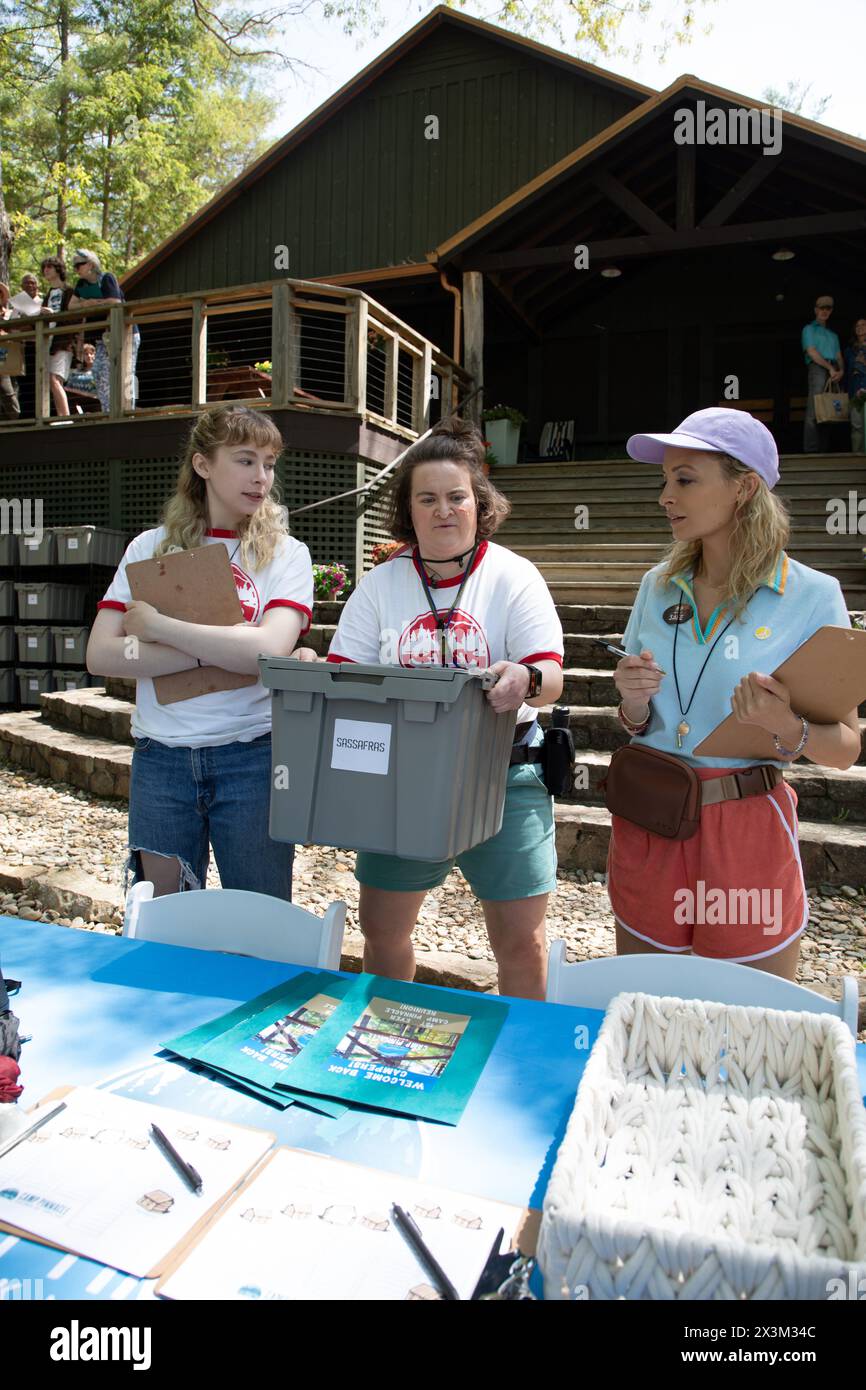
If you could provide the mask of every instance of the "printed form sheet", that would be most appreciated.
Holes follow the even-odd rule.
[[[0,1159],[0,1220],[77,1253],[141,1278],[160,1268],[165,1258],[218,1201],[229,1195],[273,1145],[273,1134],[189,1115],[81,1087],[66,1096],[66,1108]],[[200,1196],[193,1193],[149,1135],[154,1121],[187,1163],[196,1169],[204,1182]]]
[[[280,1147],[157,1290],[175,1299],[264,1300],[423,1300],[438,1298],[426,1273],[392,1221],[391,1206],[394,1201],[413,1216],[427,1244],[463,1299],[470,1299],[500,1226],[506,1230],[502,1250],[507,1249],[525,1213],[519,1208],[316,1155]]]

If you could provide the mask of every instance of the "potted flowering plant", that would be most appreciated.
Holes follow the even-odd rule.
[[[313,565],[314,589],[314,596],[316,601],[335,601],[339,596],[348,583],[348,575],[344,565],[337,563],[326,565]]]
[[[526,417],[515,408],[498,405],[487,410],[482,413],[486,437],[495,453],[496,462],[502,466],[515,466],[517,461],[521,425],[526,424]]]

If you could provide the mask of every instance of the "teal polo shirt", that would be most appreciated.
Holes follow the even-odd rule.
[[[839,339],[835,332],[821,325],[816,320],[802,329],[801,342],[804,353],[804,358],[807,363],[811,363],[813,359],[809,355],[806,349],[810,347],[815,348],[823,356],[826,361],[834,362],[841,351]]]
[[[774,570],[759,587],[739,619],[735,619],[722,633],[732,614],[720,606],[710,615],[704,632],[699,627],[696,604],[689,577],[681,575],[659,587],[662,563],[644,575],[625,633],[623,647],[632,656],[648,648],[665,672],[658,694],[651,701],[651,719],[646,733],[633,738],[631,742],[674,754],[696,767],[749,766],[768,759],[694,757],[692,750],[732,713],[731,697],[739,679],[753,671],[770,675],[821,626],[852,626],[838,580],[794,560],[783,552]],[[677,625],[666,620],[663,615],[675,607],[691,610],[691,616]],[[681,714],[674,681],[673,640],[677,626],[676,669],[685,717]],[[676,729],[683,716],[691,729],[677,748]],[[791,764],[779,759],[775,765],[783,769]],[[705,659],[707,664],[692,698]]]

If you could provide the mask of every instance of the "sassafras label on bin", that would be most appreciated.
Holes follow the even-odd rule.
[[[334,735],[330,768],[371,774],[386,775],[389,769],[391,726],[383,723],[336,718],[334,725]]]

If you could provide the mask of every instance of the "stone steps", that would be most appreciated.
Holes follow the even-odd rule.
[[[66,727],[57,727],[48,723],[35,710],[0,714],[0,751],[13,765],[59,782],[80,788],[98,796],[126,799],[129,793],[129,778],[133,749],[128,743],[82,733]],[[94,686],[90,691],[69,693],[91,693],[100,689]]]
[[[582,477],[619,475],[617,476],[644,477],[650,465],[623,456],[619,458],[606,459],[532,462],[511,467],[494,466],[491,470],[491,476],[499,487],[505,488],[511,481],[536,478],[559,478],[572,475]],[[839,453],[824,455],[780,455],[780,474],[783,482],[790,478],[812,478],[818,475],[822,481],[855,471],[862,477],[866,475],[866,460],[862,454]]]

